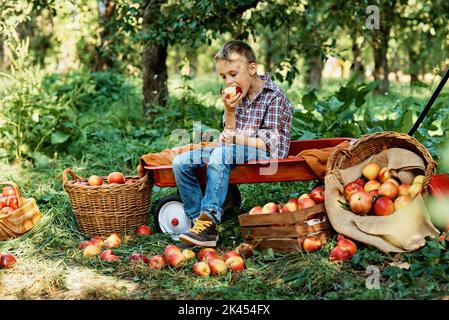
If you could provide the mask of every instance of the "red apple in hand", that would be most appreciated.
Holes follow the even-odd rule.
[[[372,195],[365,191],[359,191],[354,193],[350,196],[349,205],[351,209],[351,211],[357,214],[367,214],[371,209],[373,199]]]
[[[324,202],[324,187],[322,186],[321,186],[314,188],[310,193],[310,198],[318,204]]]
[[[224,89],[224,94],[226,99],[230,99],[237,95],[237,94],[242,93],[242,89],[238,86],[231,86],[233,87],[228,87]]]

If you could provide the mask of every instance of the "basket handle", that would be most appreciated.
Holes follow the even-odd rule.
[[[15,182],[11,181],[6,181],[4,182],[0,182],[0,185],[9,185],[13,187],[15,191],[16,197],[17,195],[18,203],[19,207],[22,207],[24,203],[20,190],[18,186]]]
[[[64,170],[62,176],[63,186],[65,186],[67,184],[68,180],[67,176],[68,174],[71,175],[73,180],[81,180],[81,181],[85,180],[85,179],[79,176],[73,172],[71,168],[68,168]]]

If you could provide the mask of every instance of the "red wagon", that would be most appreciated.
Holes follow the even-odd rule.
[[[296,157],[301,151],[309,149],[318,149],[334,147],[344,141],[350,141],[352,138],[332,138],[328,139],[304,140],[292,141],[289,153],[291,157],[283,159],[266,161],[250,161],[231,170],[230,180],[230,184],[224,206],[225,213],[223,218],[233,216],[229,213],[240,206],[241,199],[237,185],[245,183],[262,183],[296,181],[306,181],[317,180],[316,176],[302,157]],[[161,232],[170,233],[175,240],[179,235],[189,229],[191,222],[184,212],[181,197],[177,194],[162,198],[156,204],[154,211],[154,215],[156,226]],[[159,187],[176,187],[176,184],[171,165],[152,167],[150,166],[144,167],[152,173],[155,185]],[[440,195],[445,193],[449,193],[449,176],[442,174],[432,176],[429,188],[430,192],[434,195]],[[206,165],[196,171],[197,176],[201,185],[205,187]],[[274,174],[266,175],[261,174],[261,169],[274,165],[272,162],[276,162],[277,168]]]

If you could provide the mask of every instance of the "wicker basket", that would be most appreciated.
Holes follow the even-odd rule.
[[[23,198],[17,184],[11,181],[7,182],[0,182],[0,185],[11,185],[15,190],[19,207],[15,210],[7,214],[0,214],[0,240],[4,240],[17,237],[27,232],[32,229],[41,217],[41,213],[34,198]]]
[[[409,135],[390,131],[383,132],[366,135],[358,139],[347,149],[336,149],[328,159],[326,169],[327,174],[334,170],[345,169],[356,165],[370,157],[383,151],[390,148],[402,148],[413,152],[418,155],[423,159],[425,166],[423,189],[425,190],[425,195],[427,192],[427,187],[433,174],[435,171],[436,163],[426,148],[418,141]]]
[[[149,179],[149,173],[142,178],[135,176],[127,176],[126,179],[132,179],[136,181],[131,184],[124,184],[101,186],[78,185],[77,182],[85,182],[88,180],[77,175],[69,168],[63,172],[62,178],[64,190],[68,193],[79,230],[85,235],[90,237],[98,235],[101,236],[108,236],[112,233],[126,233],[136,228],[141,225],[146,224],[151,200],[152,183]],[[68,181],[68,174],[72,177],[72,181]],[[107,181],[107,176],[102,178]]]

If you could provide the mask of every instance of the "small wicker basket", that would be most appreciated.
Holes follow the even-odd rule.
[[[41,217],[41,213],[34,198],[23,198],[17,184],[11,181],[0,182],[0,185],[11,185],[15,190],[18,202],[18,208],[10,213],[4,214],[0,214],[0,240],[4,240],[18,237],[32,229]]]
[[[390,148],[402,148],[413,152],[418,155],[423,159],[425,166],[423,189],[425,190],[425,195],[427,192],[427,187],[433,174],[435,173],[436,164],[429,152],[419,141],[409,135],[390,131],[387,131],[366,135],[358,139],[347,149],[336,149],[327,160],[326,173],[329,174],[334,170],[345,169],[357,165],[373,155]]]
[[[64,190],[67,192],[71,201],[72,208],[79,230],[85,235],[90,237],[98,235],[101,236],[108,236],[112,233],[126,233],[133,230],[139,226],[147,223],[148,214],[151,201],[152,181],[149,180],[149,173],[140,179],[138,176],[127,176],[126,179],[131,179],[136,181],[130,184],[124,184],[101,186],[95,186],[81,185],[76,182],[85,182],[88,180],[77,175],[69,168],[63,171],[62,177]],[[68,179],[68,174],[73,178],[70,182]],[[103,180],[107,180],[107,177],[102,177]]]

